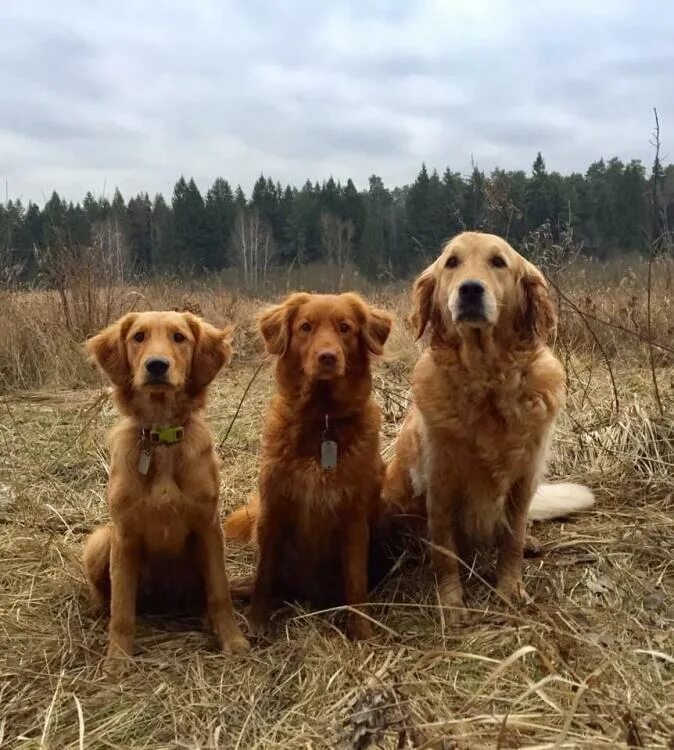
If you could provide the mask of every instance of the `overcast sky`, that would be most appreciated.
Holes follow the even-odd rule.
[[[12,196],[41,202],[54,190],[76,201],[88,190],[110,196],[117,185],[126,196],[141,191],[170,193],[178,175],[193,176],[204,192],[218,175],[249,191],[259,173],[299,186],[306,179],[353,178],[360,188],[374,172],[390,187],[413,181],[421,163],[468,172],[472,158],[487,172],[495,166],[529,169],[537,151],[541,150],[550,170],[583,171],[593,159],[614,156],[651,162],[652,106],[659,107],[666,156],[674,160],[674,0],[448,0],[444,2],[304,0],[229,2],[218,0],[108,1],[0,0],[0,177]]]

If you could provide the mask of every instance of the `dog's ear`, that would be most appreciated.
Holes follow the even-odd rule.
[[[432,314],[433,300],[436,284],[435,272],[436,270],[436,263],[434,262],[421,273],[414,282],[413,291],[413,310],[408,320],[415,329],[416,337],[418,340],[423,334],[430,319]]]
[[[369,307],[367,317],[365,323],[362,329],[362,333],[365,343],[372,354],[379,356],[383,354],[383,348],[390,334],[393,323],[393,319],[391,315],[384,311],[379,309]]]
[[[557,322],[557,314],[544,276],[534,265],[526,261],[524,273],[519,281],[520,293],[519,307],[515,319],[515,329],[524,340],[537,340],[546,344],[555,331]]]
[[[370,306],[358,295],[354,293],[345,293],[344,295],[354,310],[360,326],[360,335],[365,346],[370,353],[377,356],[382,355],[384,346],[392,329],[393,319],[391,315],[384,311]]]
[[[195,392],[199,392],[209,385],[221,369],[229,360],[233,351],[231,344],[234,327],[230,326],[224,329],[217,328],[191,313],[185,311],[183,315],[195,339],[189,381],[191,389]]]
[[[107,376],[115,386],[123,387],[129,383],[131,377],[131,373],[126,352],[125,340],[130,328],[137,317],[136,313],[128,313],[113,324],[107,327],[85,342],[85,350],[89,356]]]
[[[294,293],[287,297],[282,303],[268,308],[261,313],[258,320],[259,329],[264,340],[266,349],[269,354],[283,356],[287,350],[290,339],[290,327],[293,317],[300,305],[309,300],[309,295],[305,293]]]

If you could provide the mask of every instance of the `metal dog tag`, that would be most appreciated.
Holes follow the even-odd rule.
[[[321,466],[325,469],[334,469],[337,465],[337,461],[338,447],[336,442],[332,440],[323,440],[321,443]]]
[[[142,447],[139,456],[138,464],[137,467],[139,472],[143,475],[147,475],[150,466],[152,454],[152,450],[147,447]]]

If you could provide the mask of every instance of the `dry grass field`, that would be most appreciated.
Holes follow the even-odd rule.
[[[104,432],[116,416],[100,380],[84,360],[80,346],[87,333],[124,308],[197,306],[212,323],[237,322],[237,356],[212,389],[208,412],[223,458],[221,487],[225,510],[242,502],[256,482],[260,425],[273,382],[253,325],[261,301],[211,286],[160,284],[95,292],[71,289],[66,297],[45,292],[0,294],[0,748],[348,748],[436,748],[472,750],[483,748],[674,748],[674,335],[674,264],[662,260],[654,264],[649,314],[645,262],[617,266],[573,265],[553,276],[562,288],[560,331],[556,347],[569,375],[568,409],[558,427],[549,475],[585,482],[597,493],[594,511],[564,522],[541,524],[535,530],[544,554],[527,561],[524,576],[535,603],[524,610],[508,610],[495,603],[477,568],[470,583],[472,622],[458,629],[445,625],[426,566],[412,549],[372,598],[371,614],[379,623],[376,641],[353,645],[338,630],[340,612],[315,613],[293,606],[276,616],[273,637],[242,658],[222,656],[199,623],[141,619],[134,669],[118,683],[106,679],[99,668],[106,641],[106,622],[92,614],[85,596],[79,558],[84,534],[106,517]],[[367,291],[368,297],[397,313],[398,321],[386,358],[377,369],[376,393],[385,414],[383,440],[388,455],[408,401],[408,378],[419,350],[402,322],[407,309],[408,283]],[[246,549],[228,549],[229,573],[250,571],[252,557]]]

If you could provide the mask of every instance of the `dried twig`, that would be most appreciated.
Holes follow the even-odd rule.
[[[266,361],[263,359],[258,366],[251,377],[243,393],[233,416],[230,422],[223,438],[219,445],[219,450],[222,450],[227,439],[240,412],[242,406],[246,398],[249,391]]]
[[[614,407],[616,414],[620,412],[620,405],[617,385],[610,361],[605,349],[595,332],[589,324],[586,319],[585,313],[566,295],[562,292],[560,288],[550,277],[546,275],[547,280],[553,287],[564,301],[578,314],[595,342],[601,353],[605,363],[610,379],[613,393]]]
[[[659,389],[655,367],[654,354],[653,347],[651,343],[652,333],[652,315],[651,311],[652,287],[652,269],[654,254],[654,247],[651,247],[651,251],[649,256],[648,269],[647,298],[647,332],[648,342],[649,362],[653,386],[654,396],[661,416],[665,415]]]

